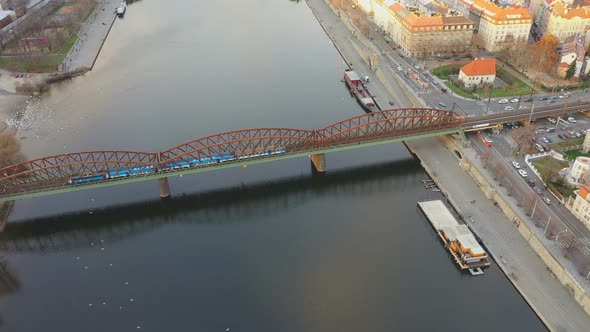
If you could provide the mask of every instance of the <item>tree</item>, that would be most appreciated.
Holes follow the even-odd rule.
[[[551,72],[555,65],[559,57],[557,50],[557,46],[559,45],[559,41],[551,34],[546,34],[541,40],[531,47],[531,68],[535,68],[539,71],[542,71],[547,73]]]
[[[0,168],[8,166],[19,162],[23,160],[23,156],[20,152],[20,145],[17,140],[14,134],[5,131],[0,134]]]
[[[528,126],[524,127],[518,128],[512,130],[511,136],[517,145],[516,152],[522,153],[525,149],[530,148],[533,137],[534,137],[533,126]]]
[[[571,79],[574,75],[576,71],[576,63],[575,63],[577,58],[574,58],[571,63],[570,63],[567,71],[565,77],[565,79]]]

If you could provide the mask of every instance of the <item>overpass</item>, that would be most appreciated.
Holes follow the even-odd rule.
[[[586,102],[579,102],[558,107],[554,106],[535,107],[535,109],[521,110],[499,113],[494,113],[479,115],[465,117],[461,126],[464,131],[472,131],[495,127],[504,123],[518,121],[523,121],[534,120],[539,118],[554,117],[558,117],[562,115],[588,111],[590,110],[590,103]]]
[[[463,118],[453,111],[428,108],[402,108],[364,114],[340,121],[319,129],[260,128],[231,131],[200,138],[181,144],[161,152],[119,151],[93,151],[55,155],[28,161],[0,169],[0,202],[129,183],[158,179],[160,186],[160,197],[167,197],[170,193],[167,177],[233,167],[243,167],[252,164],[299,157],[310,157],[315,169],[320,172],[326,171],[325,157],[327,153],[414,139],[457,133],[463,135],[462,126]]]

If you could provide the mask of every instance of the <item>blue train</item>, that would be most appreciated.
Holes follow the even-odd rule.
[[[68,184],[81,184],[123,177],[134,176],[158,172],[165,172],[171,170],[185,169],[202,165],[206,165],[220,163],[230,161],[247,159],[276,154],[281,154],[286,152],[285,148],[281,148],[261,150],[257,151],[249,151],[248,153],[234,154],[227,152],[200,159],[193,159],[189,161],[184,160],[165,164],[159,171],[155,169],[153,165],[139,166],[132,168],[125,168],[110,170],[107,172],[87,173],[77,176],[72,177],[68,180]]]

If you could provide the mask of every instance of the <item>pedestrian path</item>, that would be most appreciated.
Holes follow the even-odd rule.
[[[78,39],[60,67],[60,71],[64,71],[76,69],[84,67],[92,68],[97,57],[107,37],[109,32],[116,19],[115,10],[118,7],[120,0],[103,0],[97,6],[90,16],[85,24],[78,33]]]
[[[511,281],[535,311],[552,331],[587,331],[590,324],[590,318],[549,270],[542,260],[534,251],[500,209],[491,202],[472,179],[461,168],[452,152],[436,138],[432,138],[409,142],[410,146],[419,157],[427,170],[445,192],[452,203],[467,220],[473,220],[470,224],[481,238],[497,262]],[[475,199],[475,204],[469,203]]]

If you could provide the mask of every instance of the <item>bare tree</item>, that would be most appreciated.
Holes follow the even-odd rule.
[[[532,147],[532,141],[534,137],[534,126],[524,126],[526,127],[517,128],[511,131],[511,136],[517,145],[516,152],[521,153],[526,149]]]
[[[23,160],[23,156],[20,152],[20,145],[17,140],[14,134],[5,131],[0,134],[0,167],[5,167],[9,165],[17,163]]]

